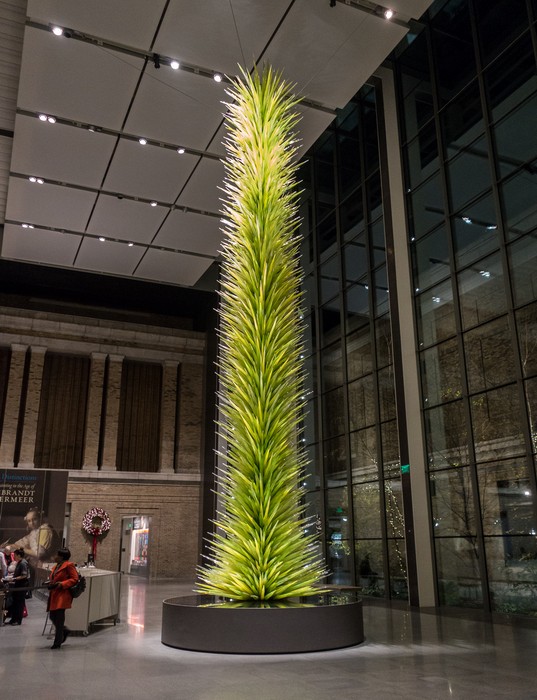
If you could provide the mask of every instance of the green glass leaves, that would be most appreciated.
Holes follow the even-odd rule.
[[[300,301],[300,271],[296,230],[298,224],[294,130],[297,124],[296,101],[286,83],[269,67],[261,75],[244,73],[229,91],[227,148],[224,215],[225,221],[220,306],[221,334],[219,366],[221,422],[219,431],[226,444],[225,469],[218,477],[223,506],[217,516],[217,531],[213,538],[209,563],[200,569],[197,591],[242,600],[268,600],[315,593],[314,585],[325,573],[316,552],[313,537],[305,534],[301,484],[306,459],[299,445],[299,422],[303,407],[302,384]]]

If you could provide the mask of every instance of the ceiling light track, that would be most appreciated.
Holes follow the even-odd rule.
[[[89,193],[97,195],[103,195],[118,198],[116,199],[131,201],[149,205],[154,207],[154,199],[130,195],[87,186],[79,185],[51,179],[35,178],[35,176],[16,172],[10,172],[10,177],[26,180],[33,178],[39,184],[52,185]],[[181,211],[185,213],[193,213],[210,217],[221,219],[221,214],[173,203],[157,201],[156,205],[171,210]]]
[[[401,19],[390,7],[381,5],[367,0],[330,0],[330,7],[336,7],[337,3],[345,5],[367,14],[372,15],[396,25],[406,28],[407,30],[411,29],[409,23]]]
[[[214,82],[231,84],[233,77],[229,78],[221,71],[210,69],[193,64],[181,62],[174,57],[170,57],[150,51],[145,51],[116,42],[112,42],[71,28],[59,27],[62,32],[56,36],[76,40],[93,45],[100,48],[104,48],[138,58],[153,64],[156,69],[166,66],[175,71],[179,70],[210,79]],[[335,110],[310,100],[299,97],[301,104],[309,108],[336,115]],[[55,26],[27,18],[26,25],[47,32],[54,32]],[[357,0],[352,0],[353,4]]]
[[[82,122],[58,116],[54,117],[55,122],[51,122],[51,118],[42,120],[43,113],[17,108],[17,114],[41,120],[81,129],[89,131],[93,133],[100,133],[126,140],[141,143],[140,138],[146,142],[143,144],[175,151],[181,154],[188,154],[199,157],[220,161],[222,160],[222,155],[207,151],[187,147],[179,144],[175,144],[147,138],[97,125]]]
[[[212,261],[217,260],[221,257],[187,250],[155,245],[149,243],[135,242],[125,239],[120,239],[108,236],[103,236],[100,234],[87,233],[66,229],[36,224],[32,225],[16,220],[9,220],[4,223],[23,228],[32,229],[36,229],[96,240],[100,242],[113,242],[122,244],[128,247],[135,247],[189,255],[199,258],[208,259]]]

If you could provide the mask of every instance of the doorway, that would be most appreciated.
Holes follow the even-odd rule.
[[[151,520],[150,516],[140,515],[122,517],[122,529],[120,557],[120,570],[122,574],[128,574],[148,578],[150,565],[149,537]]]

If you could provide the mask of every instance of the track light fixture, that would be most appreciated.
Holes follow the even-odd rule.
[[[336,5],[336,0],[330,0],[330,7],[335,7]]]
[[[153,57],[153,61],[155,69],[159,69],[160,67],[160,58],[159,54],[155,53],[154,53],[152,59]]]

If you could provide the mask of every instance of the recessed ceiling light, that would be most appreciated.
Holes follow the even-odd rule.
[[[54,116],[50,116],[47,118],[48,122],[53,124],[56,123],[56,118]]]
[[[218,73],[215,73],[213,77],[216,82],[218,82],[218,83],[222,81],[222,75]]]
[[[143,138],[139,138],[139,143],[142,145],[146,145],[147,143],[147,139]]]
[[[394,11],[390,9],[386,9],[384,12],[384,18],[388,20],[392,18],[394,14]]]
[[[179,154],[183,154],[185,153],[185,149],[182,147],[181,147],[177,149],[177,153]]]
[[[52,26],[52,31],[56,36],[60,36],[63,35],[64,29],[58,26],[54,26],[53,28]]]
[[[40,114],[39,116],[39,120],[43,121],[47,121],[47,115],[43,114]]]
[[[106,238],[104,237],[99,237],[99,241],[101,242],[105,242],[106,240]]]
[[[463,222],[467,224],[471,224],[473,223],[471,218],[466,216],[463,216],[462,219]]]
[[[29,179],[29,181],[33,183],[37,182],[37,178],[33,176],[30,176]]]
[[[149,204],[153,207],[156,207],[157,206],[157,202],[155,201],[153,201]]]
[[[95,132],[95,127],[91,125],[88,128],[89,131],[93,133]]]
[[[174,60],[172,60],[170,64],[171,68],[175,70],[179,69],[180,65],[178,61]]]
[[[133,242],[129,242],[128,245],[128,247],[133,247],[134,243],[133,245]]]
[[[36,182],[39,184],[44,184],[44,180],[41,178],[37,178]]]

